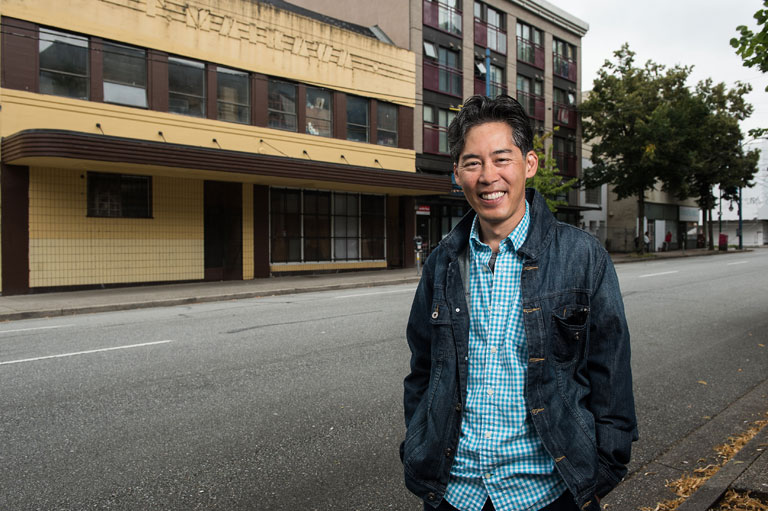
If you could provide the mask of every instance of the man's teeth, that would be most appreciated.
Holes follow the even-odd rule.
[[[481,194],[481,198],[485,200],[493,200],[498,198],[505,194],[504,193],[504,192],[499,191],[497,192],[489,193],[485,193]]]

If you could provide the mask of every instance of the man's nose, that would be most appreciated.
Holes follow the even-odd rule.
[[[480,176],[480,179],[484,182],[490,183],[496,181],[498,178],[498,170],[492,161],[488,160],[489,161],[483,161],[482,164]]]

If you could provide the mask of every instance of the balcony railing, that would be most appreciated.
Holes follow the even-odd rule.
[[[495,26],[489,25],[485,22],[475,17],[474,22],[474,41],[477,45],[488,48],[501,54],[507,55],[507,35],[504,31]]]
[[[490,84],[490,92],[489,97],[494,98],[502,94],[507,94],[507,88],[501,83],[492,81]],[[479,78],[474,78],[474,94],[486,95],[486,80]]]
[[[455,35],[461,36],[462,19],[462,14],[459,10],[436,1],[423,0],[423,24]]]
[[[425,60],[423,66],[423,87],[426,89],[459,97],[462,97],[462,74],[461,70],[437,64],[433,62]]]
[[[430,124],[424,124],[423,129],[423,152],[426,153],[447,155],[449,152],[447,138],[447,128],[445,128]]]
[[[572,153],[558,152],[554,152],[554,154],[560,174],[569,177],[578,177],[577,160],[576,155]]]
[[[544,48],[541,46],[536,44],[529,40],[518,37],[517,40],[517,59],[521,61],[526,62],[540,69],[544,69]]]
[[[557,54],[553,54],[553,67],[554,65],[553,73],[556,75],[574,82],[577,82],[577,67],[576,62],[567,59]]]
[[[575,128],[577,120],[576,110],[573,106],[559,103],[554,103],[554,124]]]
[[[545,105],[543,96],[539,96],[523,91],[517,91],[517,99],[521,104],[530,118],[543,121],[545,120]]]

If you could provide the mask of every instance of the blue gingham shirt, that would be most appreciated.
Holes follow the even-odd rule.
[[[524,396],[528,356],[520,293],[522,262],[517,253],[527,236],[530,217],[527,201],[524,217],[510,235],[501,242],[493,270],[489,266],[493,250],[479,239],[478,222],[476,217],[470,235],[470,293],[469,370],[466,405],[463,413],[459,443],[444,497],[451,505],[462,511],[480,511],[488,497],[497,511],[520,511],[537,510],[557,499],[566,489],[564,482],[556,472],[553,459],[545,450],[532,424]]]

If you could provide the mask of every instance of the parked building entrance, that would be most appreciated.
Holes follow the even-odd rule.
[[[206,281],[232,280],[241,280],[243,275],[242,250],[242,184],[214,181],[205,181],[204,186],[204,265],[205,273],[204,277]]]

